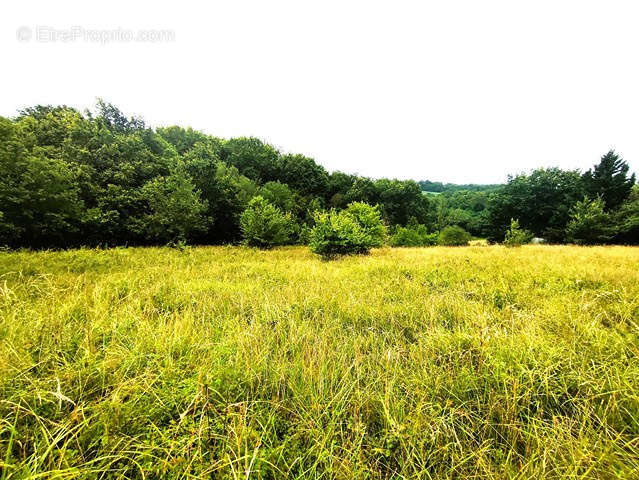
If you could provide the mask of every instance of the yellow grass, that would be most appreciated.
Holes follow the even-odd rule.
[[[0,478],[522,478],[639,478],[639,249],[628,247],[529,246],[518,248],[474,246],[465,248],[379,249],[370,255],[323,262],[301,247],[261,251],[235,247],[198,247],[183,251],[161,248],[0,253]]]

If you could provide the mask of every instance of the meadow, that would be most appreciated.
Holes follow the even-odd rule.
[[[86,478],[275,479],[286,478],[361,479],[551,479],[639,479],[639,248],[627,247],[526,246],[519,248],[473,246],[458,248],[381,248],[369,254],[324,262],[300,246],[263,251],[238,247],[84,249],[54,252],[0,251],[0,478]]]

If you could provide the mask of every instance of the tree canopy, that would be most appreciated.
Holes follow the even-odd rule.
[[[583,175],[584,187],[585,192],[590,198],[594,198],[598,196],[603,200],[606,210],[611,210],[620,206],[629,195],[632,188],[635,183],[635,174],[628,176],[629,168],[628,164],[615,152],[611,150],[602,157],[600,163],[589,170]]]
[[[95,110],[82,113],[68,106],[37,106],[26,108],[13,118],[0,117],[0,246],[46,248],[79,246],[160,244],[177,240],[205,244],[240,242],[244,237],[240,218],[254,197],[259,196],[293,221],[291,241],[306,241],[321,211],[345,209],[355,202],[376,206],[382,222],[394,232],[397,243],[419,225],[419,238],[430,238],[450,226],[457,226],[476,236],[502,242],[513,218],[518,220],[522,228],[553,242],[570,241],[580,219],[588,218],[582,210],[587,204],[592,211],[595,200],[600,198],[608,234],[597,241],[638,243],[639,220],[635,178],[626,162],[612,150],[586,173],[549,167],[510,177],[505,185],[458,185],[385,178],[374,179],[337,171],[331,173],[307,155],[280,152],[274,146],[254,137],[223,139],[183,126],[149,127],[141,118],[127,116],[115,106],[98,99]],[[353,225],[353,216],[341,224]],[[425,194],[424,189],[435,191],[439,194]],[[410,226],[409,231],[395,229]]]

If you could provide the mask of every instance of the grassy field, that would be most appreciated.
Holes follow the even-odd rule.
[[[284,248],[265,252],[236,247],[211,247],[180,250],[161,248],[0,253],[0,478],[336,478],[639,479],[639,249],[627,247],[528,246],[516,249],[478,246],[465,248],[379,249],[368,255],[323,263],[304,248]]]

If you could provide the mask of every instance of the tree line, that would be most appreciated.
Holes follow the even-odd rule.
[[[254,240],[259,244],[276,230],[277,243],[318,243],[317,231],[334,226],[351,231],[370,215],[360,204],[374,205],[395,245],[433,241],[435,234],[451,226],[497,242],[503,241],[513,219],[530,232],[554,242],[605,243],[639,243],[639,192],[627,164],[614,152],[609,152],[588,172],[543,169],[509,178],[505,185],[462,189],[442,185],[441,195],[427,195],[416,181],[371,178],[340,172],[328,172],[311,158],[300,154],[284,154],[264,141],[249,137],[222,139],[180,126],[150,128],[140,118],[128,117],[111,104],[99,100],[94,111],[81,112],[66,106],[37,106],[25,109],[13,118],[0,117],[0,246],[38,248],[62,248],[80,246],[147,245],[171,243],[216,244]]]
[[[521,228],[552,243],[604,244],[608,243],[639,244],[639,188],[636,184],[635,174],[630,174],[628,165],[615,151],[609,151],[601,157],[600,161],[586,172],[556,168],[539,168],[529,173],[509,176],[506,184],[483,190],[467,190],[443,192],[431,198],[431,203],[436,213],[435,227],[441,228],[447,225],[458,225],[478,237],[486,238],[492,242],[502,242],[514,219]]]
[[[493,190],[500,186],[500,184],[460,184],[436,182],[427,180],[422,180],[417,182],[421,189],[426,192],[435,193],[465,191],[488,191]]]

